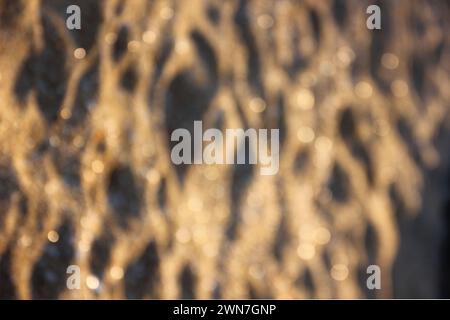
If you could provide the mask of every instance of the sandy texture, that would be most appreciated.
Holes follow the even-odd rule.
[[[447,1],[382,1],[382,30],[367,30],[365,11],[369,1],[311,1],[263,0],[243,1],[150,1],[0,0],[0,298],[313,298],[400,297],[427,298],[449,296],[449,224],[450,78],[449,5]],[[261,176],[257,167],[249,165],[195,165],[176,167],[170,162],[170,133],[177,128],[192,128],[194,120],[202,120],[206,128],[279,128],[281,133],[280,170],[277,176]],[[66,6],[78,3],[82,11],[82,31],[68,31],[65,26]],[[382,267],[382,290],[366,290],[366,267],[372,263]],[[68,291],[66,269],[71,264],[81,267],[82,289]]]

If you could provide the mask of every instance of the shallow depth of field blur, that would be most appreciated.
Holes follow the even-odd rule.
[[[449,2],[445,0],[399,0],[395,1],[327,0],[0,0],[0,299],[239,298],[447,298],[450,294],[450,79]],[[256,165],[174,165],[170,158],[170,135],[177,127],[192,130],[194,120],[202,120],[204,128],[280,128],[280,170],[276,176],[262,176]],[[82,30],[66,29],[66,8],[73,3],[81,7]],[[381,7],[382,30],[368,30],[366,9],[372,3]],[[368,265],[378,265],[381,270],[381,290],[369,290],[366,285]],[[70,290],[66,284],[69,265],[80,267],[81,289]]]

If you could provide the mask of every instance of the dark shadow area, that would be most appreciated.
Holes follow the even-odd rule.
[[[31,279],[32,289],[32,299],[57,299],[61,293],[66,289],[66,279],[67,275],[66,270],[73,260],[75,251],[74,248],[74,238],[73,227],[70,220],[65,220],[57,231],[59,235],[59,239],[56,243],[48,242],[43,251],[42,255],[36,263],[33,270]]]
[[[49,122],[54,122],[58,117],[59,111],[65,95],[67,83],[66,56],[64,43],[62,39],[55,30],[55,26],[51,22],[49,17],[44,14],[41,17],[41,21],[43,30],[44,44],[42,51],[37,52],[32,48],[30,53],[24,62],[15,83],[14,91],[17,99],[20,103],[25,103],[30,92],[33,88],[36,93],[37,102],[40,110],[45,119]]]
[[[136,183],[134,175],[131,169],[127,166],[119,166],[110,175],[108,186],[108,204],[116,218],[122,228],[126,228],[129,226],[130,220],[139,216],[141,205],[141,190]]]
[[[237,229],[239,225],[241,218],[241,201],[244,197],[246,193],[246,190],[251,182],[254,174],[255,166],[250,164],[249,163],[249,158],[250,152],[254,152],[250,148],[248,139],[245,139],[245,142],[237,148],[245,148],[246,152],[245,157],[245,164],[234,164],[233,169],[231,187],[230,193],[231,197],[230,202],[231,204],[230,215],[226,229],[226,234],[229,241],[234,241],[236,237],[237,233]]]
[[[196,276],[192,268],[188,263],[182,270],[179,276],[180,290],[180,299],[196,299],[196,294],[195,296],[197,281]]]
[[[113,247],[115,243],[115,239],[109,227],[105,225],[102,232],[98,238],[94,241],[91,248],[91,253],[92,251],[90,262],[91,270],[97,278],[102,279],[106,268],[110,262],[111,252]]]
[[[191,32],[191,37],[198,53],[197,65],[193,68],[182,71],[173,79],[169,86],[166,94],[165,117],[165,124],[169,141],[169,147],[171,151],[178,142],[170,139],[172,132],[179,128],[186,129],[190,132],[191,138],[191,150],[193,150],[194,132],[194,121],[201,121],[204,115],[210,106],[211,101],[215,94],[217,89],[217,63],[214,51],[206,39],[197,32]],[[183,183],[188,165],[186,164],[174,165],[180,182]],[[192,153],[192,160],[194,155]]]
[[[12,248],[10,246],[0,257],[0,300],[13,299],[17,299],[15,286],[12,279],[11,274],[13,274],[12,265],[12,261],[11,252]]]
[[[332,194],[334,200],[338,202],[343,203],[349,200],[351,191],[350,186],[350,181],[348,176],[346,172],[339,163],[335,163],[329,179],[328,186],[329,189]]]
[[[127,299],[144,299],[142,298],[158,299],[158,294],[157,287],[160,280],[160,259],[156,243],[152,240],[147,246],[141,256],[129,265],[125,273],[125,295]]]

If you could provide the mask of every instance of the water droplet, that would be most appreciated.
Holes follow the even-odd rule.
[[[270,15],[266,14],[262,14],[264,15],[260,15],[257,19],[257,25],[263,29],[268,29],[272,27],[274,23],[274,21],[273,19]]]
[[[136,40],[133,40],[128,43],[127,47],[130,52],[134,53],[138,52],[141,46],[141,44],[140,42]]]
[[[314,235],[315,242],[321,245],[325,245],[326,244],[330,241],[331,237],[331,233],[330,232],[327,228],[321,227],[320,227],[315,230]]]
[[[179,40],[176,42],[175,49],[178,54],[184,54],[188,53],[190,48],[190,44],[188,40],[182,39],[184,40]]]
[[[297,254],[301,259],[306,260],[311,260],[315,255],[315,249],[314,245],[307,243],[303,243],[299,245],[297,249]]]
[[[190,241],[191,239],[191,235],[188,229],[186,228],[182,228],[178,229],[175,235],[178,242],[179,241],[181,243],[186,243]]]
[[[373,89],[369,82],[364,81],[360,81],[355,87],[355,92],[358,97],[365,99],[372,97]]]
[[[84,48],[78,48],[74,50],[74,57],[79,60],[84,59],[86,55],[86,52]]]
[[[301,142],[305,143],[309,143],[313,141],[315,137],[315,133],[314,132],[310,127],[304,126],[305,127],[300,127],[297,132],[297,137]]]
[[[264,100],[260,98],[253,98],[250,102],[249,106],[252,111],[256,113],[260,113],[264,111],[266,108],[266,104]]]
[[[174,13],[173,9],[169,7],[165,6],[167,7],[163,7],[160,12],[160,17],[165,20],[169,20],[173,17]]]
[[[105,35],[105,42],[110,45],[114,44],[117,38],[117,35],[115,33],[111,32]]]
[[[295,95],[295,102],[297,107],[303,110],[309,110],[313,108],[315,103],[315,98],[313,94],[310,90],[302,88],[297,91]]]
[[[196,212],[197,212],[201,211],[203,207],[203,203],[202,200],[196,197],[191,197],[188,201],[188,208],[193,211]]]
[[[353,61],[355,57],[355,53],[354,52],[350,47],[344,46],[338,49],[337,56],[342,65],[346,67],[347,66]]]
[[[329,138],[324,136],[321,136],[317,138],[314,145],[317,151],[325,153],[330,152],[333,146],[333,142]]]
[[[151,30],[147,30],[147,31],[143,33],[142,38],[142,39],[145,43],[150,44],[154,43],[156,39],[156,34],[155,32]]]
[[[399,58],[394,54],[390,53],[386,53],[382,55],[381,61],[382,65],[387,69],[393,70],[397,68],[399,64]]]
[[[152,169],[147,172],[146,177],[147,180],[150,184],[155,185],[160,181],[160,176],[159,172],[155,169]]]
[[[48,232],[47,237],[50,242],[54,243],[58,242],[59,238],[59,234],[56,231],[52,230],[53,231]]]
[[[92,169],[96,174],[100,174],[103,173],[104,169],[104,163],[100,160],[94,160],[91,165]]]
[[[338,281],[342,281],[346,279],[347,279],[349,272],[348,268],[346,265],[342,264],[337,264],[332,267],[331,274],[332,278]]]
[[[94,290],[98,289],[100,284],[99,279],[97,277],[93,275],[89,275],[86,279],[86,284],[89,289]]]
[[[117,266],[113,266],[112,268],[111,266],[110,273],[111,277],[116,280],[119,280],[123,278],[124,272],[122,268]]]
[[[60,114],[61,118],[66,120],[70,118],[72,115],[71,111],[69,109],[65,108],[60,111]]]
[[[396,97],[400,98],[404,97],[408,94],[409,90],[408,84],[405,81],[401,80],[396,80],[392,82],[391,87],[392,92]]]
[[[20,239],[19,242],[20,240],[20,245],[24,247],[29,247],[31,244],[32,243],[32,239],[28,236],[27,235],[23,235]]]

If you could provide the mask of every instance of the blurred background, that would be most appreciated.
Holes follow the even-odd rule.
[[[306,0],[0,0],[0,299],[283,298],[450,298],[450,236],[450,93],[449,2],[444,0],[414,1]],[[192,130],[194,120],[202,120],[204,128],[280,129],[280,170],[276,176],[260,176],[258,165],[172,165],[170,133],[177,128]],[[381,8],[381,30],[366,29],[366,8],[373,3]],[[75,4],[81,8],[81,30],[67,30],[67,7]],[[381,290],[369,290],[366,285],[368,265],[381,267]],[[72,291],[66,286],[68,266],[80,267],[81,288]]]

